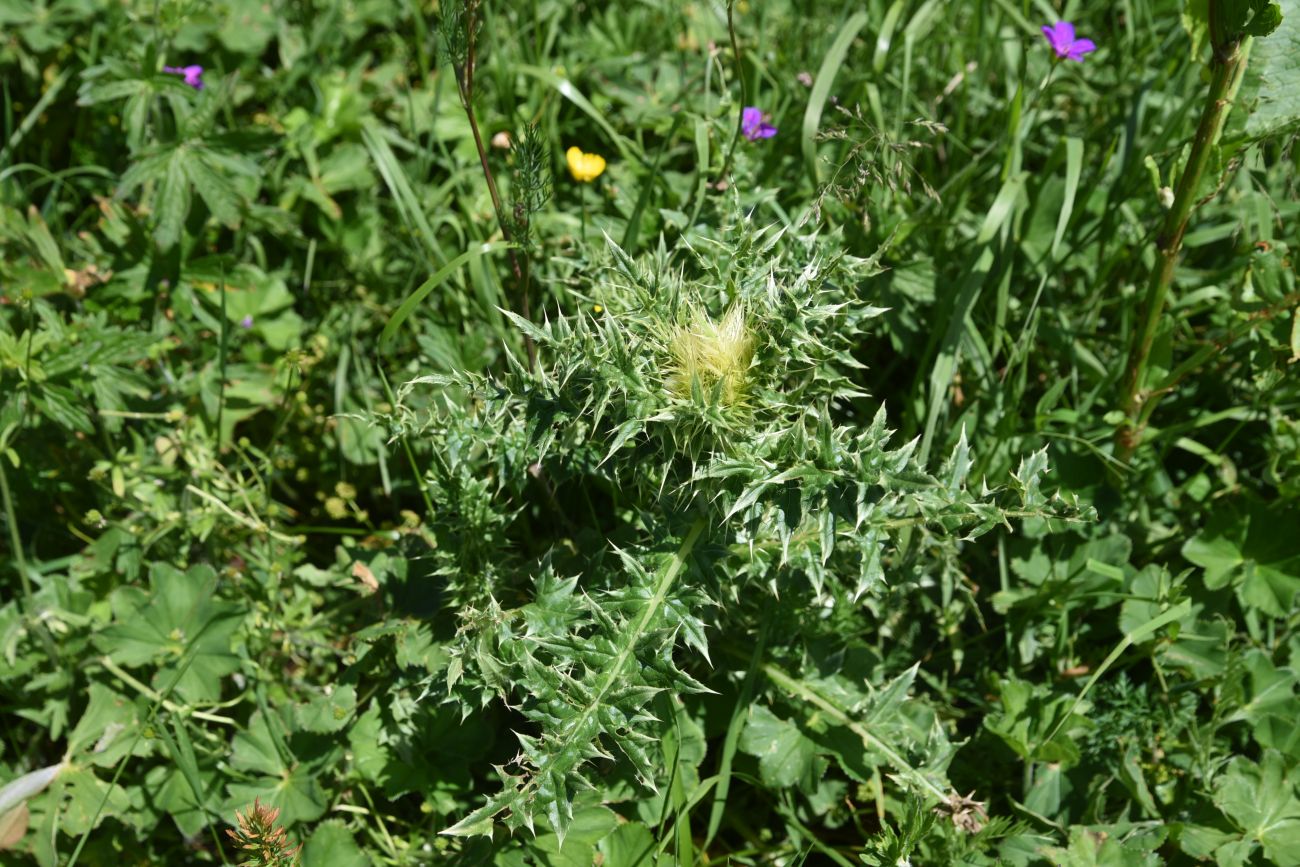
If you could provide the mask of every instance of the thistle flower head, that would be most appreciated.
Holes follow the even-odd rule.
[[[702,310],[696,310],[689,324],[675,328],[670,340],[672,367],[669,383],[671,390],[683,396],[690,395],[696,380],[706,393],[717,390],[723,403],[734,405],[743,402],[747,383],[747,376],[754,354],[754,340],[748,326],[745,307],[736,302],[717,323]]]

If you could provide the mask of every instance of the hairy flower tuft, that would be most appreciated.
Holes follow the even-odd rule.
[[[684,396],[690,395],[696,380],[705,392],[717,391],[723,403],[734,405],[744,402],[747,374],[754,355],[754,340],[747,323],[746,309],[738,302],[731,306],[721,320],[716,323],[704,310],[697,310],[688,325],[676,328],[672,335],[670,345],[673,367],[669,382],[673,391]]]

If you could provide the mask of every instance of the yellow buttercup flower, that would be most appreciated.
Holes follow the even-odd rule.
[[[571,174],[575,180],[585,183],[590,182],[602,174],[606,166],[606,161],[601,155],[584,153],[579,147],[573,145],[566,153],[566,159]]]

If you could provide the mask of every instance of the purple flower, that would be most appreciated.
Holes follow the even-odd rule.
[[[756,107],[749,106],[744,108],[742,115],[742,131],[747,140],[754,141],[772,137],[778,132],[777,128],[764,121],[764,116],[761,110]]]
[[[164,72],[174,74],[183,75],[186,84],[196,89],[201,90],[205,87],[202,78],[204,68],[199,65],[189,65],[182,67],[163,66]]]
[[[254,317],[250,314],[243,317],[240,322],[240,326],[244,329],[251,329],[254,324]]]
[[[1075,29],[1072,23],[1064,21],[1060,21],[1052,26],[1043,26],[1042,31],[1058,58],[1067,58],[1081,63],[1085,55],[1097,49],[1095,43],[1089,39],[1075,39]]]

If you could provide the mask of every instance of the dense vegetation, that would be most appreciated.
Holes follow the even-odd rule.
[[[588,0],[0,0],[0,862],[7,864],[502,865],[1300,865],[1300,385],[1300,295],[1296,288],[1300,3],[1262,0],[868,0],[860,1]]]

